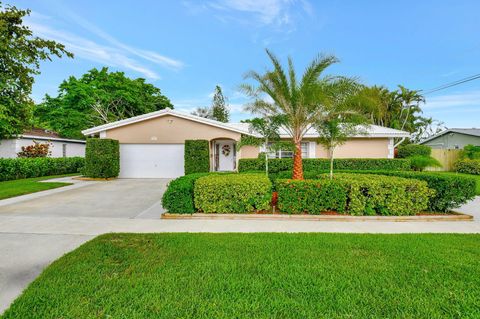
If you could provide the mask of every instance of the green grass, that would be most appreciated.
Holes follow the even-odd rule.
[[[480,175],[465,174],[461,173],[451,172],[437,172],[440,174],[444,174],[448,175],[459,176],[470,177],[476,179],[476,194],[479,195],[480,195]]]
[[[438,235],[286,234],[109,234],[98,237],[53,263],[30,285],[5,314],[4,318],[433,318],[480,318],[480,235]]]
[[[55,178],[67,176],[73,176],[79,174],[71,174],[67,175],[48,176],[33,178],[15,180],[7,181],[0,182],[0,199],[4,199],[27,194],[50,189],[56,188],[64,186],[71,185],[71,183],[49,182],[41,182],[39,181]]]

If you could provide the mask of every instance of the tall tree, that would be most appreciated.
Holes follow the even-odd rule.
[[[32,31],[27,26],[23,25],[23,19],[30,14],[30,10],[24,10],[18,9],[14,6],[3,6],[0,1],[0,139],[14,136],[21,133],[30,124],[32,117],[33,102],[30,97],[34,80],[34,76],[40,73],[39,69],[41,61],[51,60],[52,56],[62,57],[63,55],[73,57],[72,53],[68,52],[63,45],[51,40],[47,40],[34,36]]]
[[[227,103],[226,99],[223,94],[221,87],[218,84],[215,88],[212,104],[211,112],[212,114],[212,118],[216,120],[221,122],[225,122],[225,123],[229,121],[229,112]]]
[[[288,57],[288,68],[286,72],[277,57],[267,49],[267,54],[273,65],[273,69],[267,71],[263,74],[254,71],[250,71],[245,78],[254,80],[257,85],[244,84],[240,87],[247,95],[253,98],[253,102],[246,106],[246,110],[262,116],[284,116],[286,121],[284,127],[292,137],[292,141],[295,146],[293,172],[293,179],[303,179],[303,172],[301,148],[302,139],[309,128],[322,117],[325,110],[325,100],[324,87],[336,78],[322,75],[326,68],[338,61],[334,56],[319,56],[310,63],[299,82],[292,60]]]
[[[167,107],[173,107],[169,99],[161,93],[160,89],[151,84],[147,83],[142,78],[130,79],[122,72],[110,72],[106,67],[99,70],[94,68],[79,78],[71,77],[60,85],[57,98],[46,95],[43,103],[36,107],[35,113],[41,125],[56,131],[64,137],[75,138],[84,138],[80,131],[90,127],[103,124],[163,109]]]

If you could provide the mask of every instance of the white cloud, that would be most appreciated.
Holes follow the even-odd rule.
[[[451,109],[455,109],[461,107],[471,106],[480,107],[480,91],[469,91],[465,92],[462,92],[445,95],[442,95],[429,98],[427,96],[427,100],[424,106],[424,110],[434,111],[434,110],[450,108]]]

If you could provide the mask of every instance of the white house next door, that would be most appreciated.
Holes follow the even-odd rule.
[[[236,154],[235,144],[234,141],[215,141],[215,149],[216,171],[231,171],[235,170]]]

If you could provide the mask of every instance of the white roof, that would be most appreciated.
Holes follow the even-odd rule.
[[[249,123],[225,123],[214,120],[208,119],[190,114],[181,112],[167,108],[162,110],[149,113],[114,122],[84,130],[81,132],[86,136],[95,134],[103,131],[147,120],[163,116],[170,115],[217,127],[247,135],[257,135],[249,131]],[[359,135],[353,137],[408,137],[411,135],[407,132],[398,130],[375,125],[370,125],[366,127],[366,135]],[[313,128],[309,129],[304,137],[309,138],[319,137],[319,135]],[[284,129],[280,129],[280,136],[283,138],[287,138],[291,136]]]
[[[84,140],[72,139],[56,137],[41,136],[35,135],[23,135],[23,134],[17,138],[26,139],[45,140],[50,141],[67,142],[76,143],[80,143],[84,144],[87,142]]]

